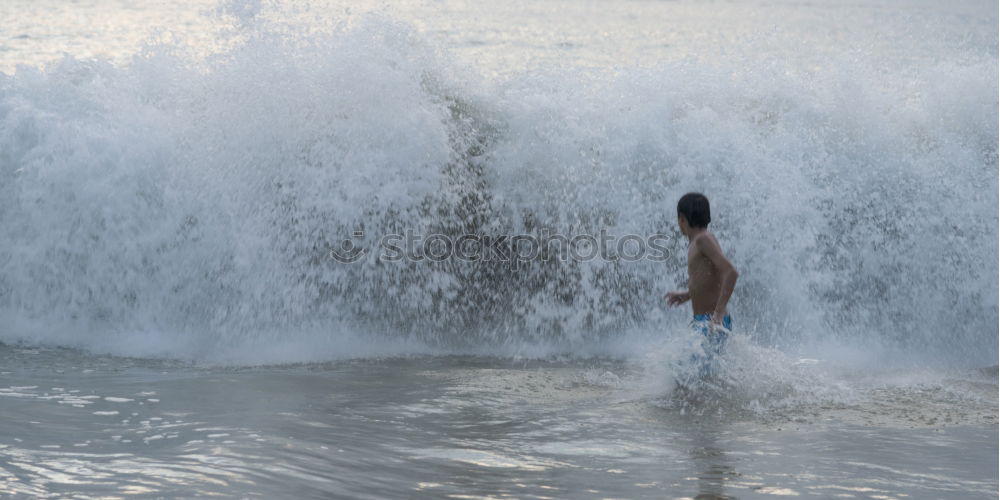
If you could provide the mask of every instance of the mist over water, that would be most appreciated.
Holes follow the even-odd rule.
[[[349,15],[333,23],[296,29],[298,21],[278,22],[253,10],[222,9],[216,52],[195,56],[182,41],[150,45],[126,62],[68,57],[39,69],[25,66],[0,78],[0,341],[77,347],[116,354],[253,363],[319,360],[428,352],[534,356],[636,355],[652,341],[683,332],[688,314],[663,309],[662,293],[685,286],[686,242],[675,228],[675,202],[685,191],[702,191],[713,201],[713,230],[742,274],[731,306],[737,329],[759,345],[789,352],[824,348],[893,353],[893,361],[988,366],[997,358],[997,46],[970,42],[896,67],[873,55],[827,47],[821,60],[774,57],[777,37],[748,40],[742,51],[655,60],[600,69],[559,64],[498,75],[489,68],[461,63],[418,24],[387,13]],[[345,238],[371,250],[381,235],[409,230],[428,235],[594,234],[603,229],[613,234],[673,234],[672,259],[654,261],[392,262],[370,258],[341,265],[328,256]]]

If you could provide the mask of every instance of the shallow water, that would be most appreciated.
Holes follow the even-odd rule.
[[[997,498],[997,374],[973,372],[928,383],[861,389],[851,402],[808,400],[764,411],[748,411],[724,393],[709,398],[693,395],[642,396],[631,381],[642,372],[615,359],[518,361],[479,357],[437,356],[250,368],[207,367],[152,360],[92,356],[72,350],[2,347],[0,460],[4,493],[31,496],[186,496],[207,495],[283,497],[624,498],[766,498],[784,496],[828,498]]]

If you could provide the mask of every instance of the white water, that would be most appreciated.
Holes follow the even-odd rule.
[[[860,43],[799,53],[777,34],[748,35],[736,49],[642,59],[631,44],[626,59],[642,63],[603,66],[565,62],[504,71],[467,65],[469,52],[442,43],[425,24],[393,13],[349,14],[315,23],[255,17],[252,8],[213,37],[213,50],[181,41],[150,45],[133,57],[66,58],[40,69],[24,66],[0,78],[0,341],[69,346],[107,353],[245,363],[310,361],[395,354],[467,352],[505,356],[634,355],[685,330],[686,314],[662,310],[662,292],[684,284],[683,242],[674,228],[674,203],[687,190],[704,191],[713,202],[713,228],[742,275],[732,307],[738,331],[787,353],[849,358],[877,351],[870,364],[935,362],[979,366],[995,363],[997,352],[997,34],[928,41],[915,52],[862,51]],[[388,230],[497,234],[533,233],[548,228],[570,234],[607,228],[614,234],[670,232],[677,252],[669,262],[532,264],[520,267],[465,262],[335,264],[326,252],[362,226],[368,243]],[[914,25],[909,39],[936,27]]]

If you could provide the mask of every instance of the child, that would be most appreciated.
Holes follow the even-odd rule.
[[[677,208],[679,225],[682,233],[689,239],[688,257],[689,290],[666,293],[665,298],[669,306],[675,306],[691,300],[694,318],[692,325],[706,337],[702,344],[705,351],[705,357],[699,371],[701,375],[707,375],[714,371],[711,363],[715,355],[720,354],[732,324],[727,311],[727,304],[733,292],[738,276],[736,269],[723,253],[716,238],[707,228],[711,220],[708,198],[699,193],[688,193],[679,200]]]

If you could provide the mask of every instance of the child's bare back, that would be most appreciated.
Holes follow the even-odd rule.
[[[698,315],[715,313],[723,285],[723,275],[718,269],[719,265],[714,263],[710,255],[717,255],[725,260],[717,240],[709,231],[705,231],[693,237],[688,250],[688,273],[689,279],[688,288],[693,314]],[[723,304],[722,315],[728,312]],[[730,263],[729,268],[735,272]]]

